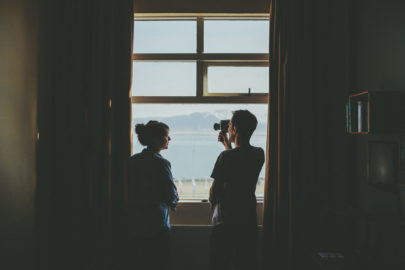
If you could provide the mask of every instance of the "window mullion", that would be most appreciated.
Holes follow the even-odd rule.
[[[203,54],[204,52],[204,20],[202,17],[198,17],[200,18],[197,18],[197,53],[199,54]]]
[[[266,104],[268,101],[268,94],[255,94],[254,96],[236,95],[223,94],[219,94],[214,96],[192,97],[180,96],[182,97],[170,96],[131,96],[131,103],[157,103],[180,104],[187,103],[204,104],[202,103],[215,104],[238,103],[243,104]]]
[[[262,62],[269,63],[269,54],[230,54],[222,53],[214,54],[194,53],[190,53],[162,54],[158,53],[156,54],[132,54],[132,60],[137,61],[177,61],[175,60],[184,61],[194,61],[198,60],[214,62],[217,61],[233,61],[245,62],[243,61],[250,62]]]
[[[202,97],[204,94],[204,65],[203,61],[197,61],[197,65],[196,72],[197,72],[196,81],[197,86],[196,89],[197,93],[196,94],[197,97]]]
[[[200,97],[204,95],[204,62],[198,59],[197,63],[196,72],[197,72],[196,77],[196,97]],[[201,59],[200,55],[203,55],[204,51],[204,18],[198,16],[197,21],[197,54],[199,59]]]

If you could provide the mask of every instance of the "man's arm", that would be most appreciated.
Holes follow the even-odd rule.
[[[209,201],[211,205],[211,207],[213,207],[219,202],[219,198],[220,198],[223,196],[224,192],[224,185],[221,183],[222,182],[215,179],[214,178],[212,185],[210,189],[209,196]]]
[[[225,189],[225,181],[224,177],[226,168],[225,169],[224,155],[222,152],[218,157],[213,170],[211,177],[214,179],[210,189],[209,200],[211,204],[213,208],[220,200],[223,197]]]

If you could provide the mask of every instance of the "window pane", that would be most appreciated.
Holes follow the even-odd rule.
[[[267,20],[209,20],[204,21],[204,53],[269,53],[269,21]]]
[[[269,67],[235,66],[209,66],[207,71],[208,89],[208,93],[248,93],[248,89],[251,88],[251,93],[268,93],[269,85]]]
[[[196,21],[134,21],[134,42],[133,49],[134,53],[196,53]]]
[[[196,96],[196,62],[174,62],[142,61],[134,61],[133,64],[132,91],[132,96]]]
[[[170,161],[172,165],[172,171],[179,194],[182,199],[192,198],[207,199],[209,195],[209,191],[212,181],[210,177],[213,167],[218,156],[224,149],[221,143],[217,141],[218,131],[213,130],[213,124],[221,120],[232,118],[232,111],[240,109],[247,109],[256,115],[259,123],[257,128],[252,137],[251,142],[254,146],[259,146],[266,150],[267,126],[267,104],[133,104],[132,111],[132,129],[138,123],[145,123],[150,120],[156,120],[161,121],[169,125],[171,139],[168,149],[161,152],[162,156]],[[256,191],[257,197],[262,197],[264,193],[264,176],[265,170],[263,166],[259,179]],[[137,140],[135,132],[133,130],[133,144],[132,153],[140,152],[143,148]]]

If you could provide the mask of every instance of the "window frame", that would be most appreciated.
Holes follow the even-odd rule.
[[[197,22],[197,53],[132,53],[132,61],[195,61],[197,66],[196,69],[196,96],[133,96],[131,90],[131,102],[134,103],[235,103],[258,104],[268,104],[268,93],[253,93],[249,95],[241,93],[208,93],[207,84],[207,74],[208,66],[212,65],[231,66],[270,66],[269,53],[204,53],[204,19],[219,20],[269,20],[269,14],[143,14],[134,14],[134,20],[143,21],[192,20]]]
[[[251,93],[250,95],[243,93],[209,93],[207,87],[207,72],[209,66],[265,66],[270,67],[270,53],[204,53],[204,19],[223,20],[270,20],[269,14],[172,14],[136,13],[134,16],[134,21],[138,20],[143,21],[161,21],[174,20],[178,21],[185,20],[196,20],[197,24],[197,53],[132,53],[132,62],[137,61],[171,61],[175,62],[182,61],[196,61],[196,96],[136,96],[132,95],[132,85],[131,88],[131,104],[224,104],[268,104],[269,97],[269,93]],[[187,203],[187,201],[199,201],[206,204],[208,200],[199,198],[193,199],[185,198],[182,202]],[[258,203],[262,202],[263,197],[257,197]],[[132,135],[131,137],[131,150],[132,148]]]

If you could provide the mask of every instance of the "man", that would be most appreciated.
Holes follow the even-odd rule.
[[[222,142],[226,149],[218,157],[211,176],[214,180],[210,190],[210,197],[209,199],[214,211],[212,219],[213,227],[210,245],[211,249],[210,254],[210,259],[211,269],[255,269],[257,266],[257,259],[256,255],[257,247],[257,220],[255,191],[258,177],[264,162],[264,152],[262,148],[250,145],[250,139],[257,125],[257,119],[253,114],[246,110],[239,110],[234,112],[228,128],[229,140],[226,134],[220,133],[218,140]],[[232,149],[231,143],[234,143],[236,148]]]

